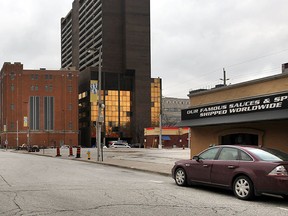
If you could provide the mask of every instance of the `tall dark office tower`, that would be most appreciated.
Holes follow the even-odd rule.
[[[80,70],[79,87],[79,102],[80,106],[79,120],[79,124],[83,145],[93,145],[96,136],[93,127],[93,123],[97,118],[97,104],[90,101],[90,86],[92,81],[98,81],[98,76],[99,64],[101,61],[102,87],[102,99],[105,103],[104,116],[105,119],[103,129],[106,141],[118,138],[140,143],[144,127],[151,127],[151,113],[152,107],[156,107],[159,113],[158,103],[153,102],[151,108],[151,86],[155,81],[151,77],[150,42],[150,0],[74,0],[71,10],[66,17],[61,19],[61,52],[62,68],[75,67]],[[159,106],[160,104],[160,91],[159,93]]]

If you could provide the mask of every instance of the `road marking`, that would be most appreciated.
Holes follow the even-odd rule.
[[[162,181],[150,180],[150,182],[155,183],[159,183],[160,184],[164,182]]]
[[[285,211],[288,211],[288,209],[287,208],[279,207],[278,208]]]

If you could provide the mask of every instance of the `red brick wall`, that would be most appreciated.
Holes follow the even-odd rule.
[[[1,105],[1,115],[0,124],[2,133],[1,134],[1,144],[2,146],[6,139],[8,140],[8,147],[17,147],[17,130],[19,140],[18,144],[20,145],[29,141],[31,145],[48,146],[59,146],[60,144],[74,145],[78,145],[78,71],[62,70],[23,70],[23,65],[20,63],[4,63],[1,73],[1,87],[0,91]],[[40,129],[36,131],[31,131],[28,127],[24,125],[24,116],[28,117],[29,122],[29,100],[30,96],[40,96]],[[50,96],[54,97],[54,130],[48,132],[44,130],[44,96]],[[47,80],[45,75],[51,75],[52,79]],[[37,73],[38,78],[33,80],[30,76],[36,76]],[[51,86],[53,90],[47,90],[46,86]],[[7,131],[4,131],[4,125],[6,125]],[[18,131],[17,128],[17,120],[18,122]],[[14,79],[10,78],[14,75]],[[34,86],[34,90],[30,87]],[[14,90],[11,89],[13,85]],[[14,108],[10,109],[12,105]]]

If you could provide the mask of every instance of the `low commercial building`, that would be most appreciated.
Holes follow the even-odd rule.
[[[68,145],[73,146],[78,145],[78,71],[72,68],[68,69],[54,70],[47,70],[43,68],[39,70],[29,70],[23,69],[23,64],[19,63],[13,63],[5,62],[1,70],[0,91],[0,128],[1,132],[0,137],[2,147],[8,145],[8,148],[14,148],[24,144],[32,146],[37,145],[40,147]]]
[[[189,147],[190,132],[188,127],[161,127],[163,128],[155,127],[151,127],[149,128],[145,128],[144,131],[144,147],[147,148],[158,148],[160,144],[161,145],[160,141],[160,137],[161,137],[162,143],[162,148],[177,148],[175,147],[181,148],[185,148]]]
[[[191,128],[191,156],[196,154],[208,147],[212,145],[217,145],[236,144],[260,146],[274,148],[288,152],[288,135],[287,131],[288,119],[288,82],[287,63],[283,67],[283,73],[278,75],[271,76],[238,84],[226,86],[209,90],[197,92],[190,92],[189,96],[191,106],[187,109],[181,110],[181,121],[178,126],[187,126]]]

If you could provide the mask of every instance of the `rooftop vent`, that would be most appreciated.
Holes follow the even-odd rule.
[[[288,63],[284,63],[286,64],[282,64],[282,73],[288,73]]]

